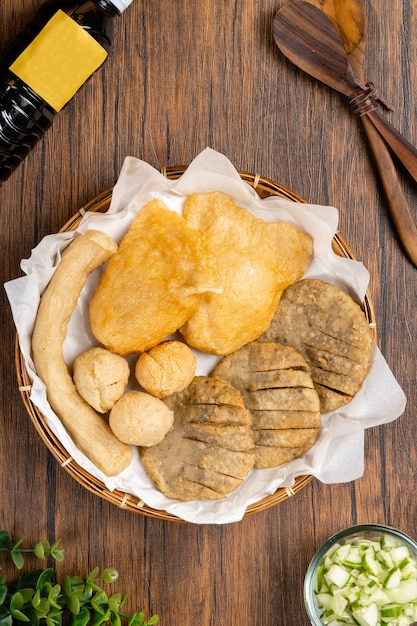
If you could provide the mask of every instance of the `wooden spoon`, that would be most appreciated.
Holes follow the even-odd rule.
[[[394,163],[386,144],[376,128],[366,116],[362,116],[362,121],[371,149],[393,223],[403,247],[410,261],[417,267],[417,226],[408,202]],[[363,65],[364,60],[366,16],[362,0],[308,0],[322,10],[331,19],[341,38],[356,77],[363,83],[365,83]]]
[[[361,83],[354,73],[341,39],[332,22],[325,13],[312,4],[302,0],[294,0],[284,6],[276,13],[273,24],[273,35],[276,43],[285,56],[297,66],[312,76],[350,98],[358,91],[366,92],[366,86]],[[372,122],[413,177],[417,182],[417,150],[376,110],[369,110],[364,113]],[[370,105],[374,102],[371,95],[368,99]]]
[[[359,73],[357,73],[352,61],[353,56],[360,50],[360,62],[362,62],[364,50],[364,37],[366,21],[365,9],[362,0],[307,0],[325,13],[333,23],[343,43],[346,53],[347,53],[356,76],[363,82]]]

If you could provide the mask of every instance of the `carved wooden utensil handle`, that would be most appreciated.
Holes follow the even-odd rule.
[[[395,165],[387,146],[379,131],[374,125],[369,118],[365,115],[362,120],[378,172],[392,220],[397,233],[403,247],[410,261],[417,267],[417,227],[414,216],[412,212],[407,199]]]
[[[390,147],[394,153],[405,167],[417,183],[417,149],[377,111],[373,110],[366,114],[369,119]]]
[[[394,153],[415,180],[417,182],[417,149],[390,124],[377,110],[375,101],[370,94],[374,89],[372,84],[368,82],[369,88],[360,90],[351,96],[349,101],[353,109],[362,119],[388,205],[395,228],[405,251],[411,262],[417,267],[417,224],[406,197],[389,149]]]
[[[380,95],[373,83],[369,82],[352,93],[349,97],[349,103],[353,111],[360,117],[367,117],[372,123],[399,159],[407,169],[417,183],[417,149],[385,118],[381,115],[377,109],[377,102],[380,102],[388,108],[392,108]]]

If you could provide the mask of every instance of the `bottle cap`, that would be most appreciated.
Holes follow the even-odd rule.
[[[133,0],[110,0],[110,3],[121,13],[131,4]]]

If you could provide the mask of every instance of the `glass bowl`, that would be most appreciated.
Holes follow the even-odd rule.
[[[388,626],[408,626],[417,621],[417,542],[403,532],[385,525],[373,524],[363,524],[348,527],[331,536],[318,550],[311,561],[307,570],[304,583],[304,598],[306,610],[312,626],[334,626],[342,624],[349,626],[380,626],[381,623]],[[329,574],[333,565],[338,566]],[[358,549],[352,549],[357,545]]]

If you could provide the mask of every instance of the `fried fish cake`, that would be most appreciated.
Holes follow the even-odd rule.
[[[140,385],[149,393],[160,398],[165,397],[182,390],[191,382],[195,375],[196,369],[196,357],[189,347],[180,341],[170,340],[157,345],[148,352],[143,352],[140,356],[135,366],[135,376]]]
[[[230,353],[256,338],[268,328],[282,291],[305,273],[312,257],[312,240],[310,236],[289,224],[281,222],[265,222],[243,208],[237,206],[232,197],[222,192],[192,194],[186,201],[183,214],[189,226],[200,231],[204,242],[218,262],[223,288],[221,293],[208,292],[203,295],[199,306],[180,331],[189,345],[206,352],[222,355]]]
[[[199,232],[189,227],[182,216],[170,210],[160,201],[156,199],[146,204],[141,210],[123,239],[116,254],[112,256],[91,301],[90,308],[91,329],[96,339],[108,349],[122,355],[145,351],[158,344],[185,323],[199,305],[202,294],[208,291],[220,292],[222,288],[216,261],[203,242]]]
[[[371,365],[373,341],[369,325],[361,309],[350,296],[336,286],[318,279],[304,279],[287,288],[283,294],[269,329],[262,335],[261,340],[269,341],[273,340],[291,346],[302,354],[307,361],[315,387],[319,393],[322,413],[334,410],[348,403],[361,387]]]
[[[250,414],[245,407],[241,395],[223,382],[210,377],[196,377],[186,389],[162,400],[174,413],[174,425],[160,444],[149,448],[140,448],[140,457],[145,470],[156,486],[167,497],[182,501],[197,499],[208,500],[222,499],[238,487],[252,468],[254,463],[253,440]]]
[[[240,392],[251,415],[255,448],[255,468],[274,467],[299,457],[312,447],[318,436],[321,427],[320,414],[320,403],[304,358],[292,348],[273,342],[251,342],[232,354],[225,356],[214,368],[212,375],[222,380]]]
[[[127,385],[130,373],[130,369],[127,361],[119,355],[110,352],[102,348],[95,346],[80,354],[75,360],[73,364],[73,380],[76,386],[78,392],[94,409],[100,413],[105,413],[113,408],[114,404],[118,401],[123,394]]]

